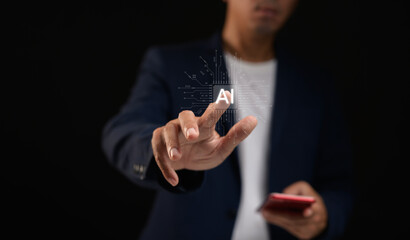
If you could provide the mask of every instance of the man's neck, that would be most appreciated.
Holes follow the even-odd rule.
[[[240,58],[245,61],[254,62],[260,62],[267,61],[274,58],[273,44],[274,36],[272,35],[257,34],[247,33],[242,32],[237,28],[229,26],[224,26],[222,33],[222,38],[224,51],[231,53],[232,55],[236,55]]]

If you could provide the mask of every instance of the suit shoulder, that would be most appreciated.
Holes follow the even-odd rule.
[[[197,56],[203,53],[209,48],[209,44],[207,40],[199,40],[195,41],[188,42],[175,44],[161,45],[155,45],[150,47],[146,52],[146,56],[157,58],[162,60],[169,64],[169,63],[185,61],[194,56],[199,57]]]

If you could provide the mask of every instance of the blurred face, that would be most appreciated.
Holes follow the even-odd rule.
[[[291,14],[298,0],[226,0],[227,4],[227,12],[241,28],[245,28],[245,30],[263,34],[272,34],[277,32],[284,24]]]

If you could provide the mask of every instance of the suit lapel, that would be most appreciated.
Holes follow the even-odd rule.
[[[274,106],[271,117],[272,121],[270,133],[270,141],[268,155],[268,188],[269,192],[277,191],[281,191],[283,189],[278,189],[278,182],[273,174],[270,173],[274,172],[272,170],[275,166],[275,161],[282,161],[276,153],[283,135],[283,130],[286,123],[287,118],[289,109],[290,96],[291,94],[290,90],[292,78],[290,69],[288,69],[289,65],[285,63],[286,60],[282,58],[280,54],[277,55],[278,63],[276,77],[276,82],[274,100]]]

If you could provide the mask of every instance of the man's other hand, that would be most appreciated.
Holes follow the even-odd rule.
[[[304,181],[298,181],[284,189],[283,193],[310,196],[315,197],[316,201],[311,207],[305,209],[300,215],[278,210],[266,209],[266,208],[261,210],[263,216],[267,222],[283,228],[293,235],[300,239],[310,239],[315,237],[324,231],[327,226],[327,210],[322,198],[311,186],[310,184]]]

